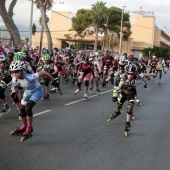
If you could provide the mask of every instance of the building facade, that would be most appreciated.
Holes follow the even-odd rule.
[[[130,18],[131,28],[132,33],[127,41],[122,41],[122,52],[126,52],[129,54],[133,53],[135,56],[139,57],[143,49],[146,48],[155,46],[164,47],[170,47],[170,39],[169,35],[164,32],[165,31],[159,29],[156,25],[156,18],[154,14],[145,14],[141,7],[138,12],[134,14],[130,14]],[[72,31],[72,23],[71,21],[72,17],[76,16],[76,13],[66,12],[56,12],[52,11],[50,19],[49,27],[52,37],[53,47],[62,48],[66,48],[66,47],[79,49],[90,50],[92,51],[94,47],[95,35],[88,35],[83,38],[78,37],[75,31]],[[112,33],[108,33],[108,43],[106,47],[109,50],[118,53],[119,49],[119,38],[116,34]],[[34,47],[39,46],[40,38],[40,33],[36,33],[32,38],[32,42]],[[99,34],[99,41],[98,50],[101,51],[104,36]],[[43,38],[43,43],[42,47],[47,47],[47,41],[45,32]],[[129,11],[124,11],[127,12]]]

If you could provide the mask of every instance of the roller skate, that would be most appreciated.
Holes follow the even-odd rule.
[[[122,112],[123,111],[118,112],[114,111],[116,112],[112,114],[108,120],[108,122],[112,121],[114,119],[119,116]]]
[[[61,90],[58,91],[59,95],[62,95],[63,94]]]
[[[102,95],[102,92],[97,88],[96,90],[98,95]]]
[[[55,87],[51,89],[50,92],[57,92],[58,90],[59,89]]]
[[[82,90],[78,88],[79,89],[75,90],[74,96]]]
[[[15,131],[10,132],[10,135],[13,136],[22,135],[25,131],[27,127],[23,125],[19,127],[14,130]]]
[[[132,120],[135,120],[134,114],[132,114],[131,117]]]
[[[75,79],[74,79],[70,82],[70,86],[71,85],[75,84]]]
[[[138,99],[136,99],[137,105],[140,106],[142,105],[140,100]]]
[[[103,87],[105,87],[107,82],[105,81],[103,81],[101,85]]]
[[[130,126],[130,122],[126,122],[125,125],[125,137],[127,137],[130,130],[131,124]]]
[[[31,137],[32,137],[33,127],[27,127],[23,134],[22,139],[21,137],[21,142],[23,142]]]
[[[93,84],[90,88],[90,93],[92,93],[94,85],[93,87]]]
[[[5,104],[1,112],[0,116],[2,117],[10,111],[10,109],[8,105],[7,103],[6,106]]]
[[[85,93],[84,96],[84,97],[87,102],[88,98],[87,93]]]
[[[45,94],[42,99],[43,100],[45,100],[50,99],[49,94]]]
[[[159,80],[158,84],[161,85],[161,80]]]

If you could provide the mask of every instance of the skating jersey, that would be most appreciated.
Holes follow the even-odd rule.
[[[50,63],[52,64],[44,64],[42,67],[42,71],[45,71],[49,73],[53,73],[57,68],[55,64],[54,66],[54,63]]]
[[[162,63],[158,62],[156,66],[157,71],[158,70],[162,70],[164,66],[165,65],[161,62]]]
[[[156,69],[156,67],[157,61],[155,60],[151,60],[150,65],[152,69]]]
[[[136,76],[134,76],[134,78],[130,80],[128,80],[126,74],[123,78],[123,79],[120,80],[120,84],[123,84],[122,87],[123,92],[127,94],[131,94],[136,92]]]
[[[13,77],[12,80],[12,88],[16,90],[17,86],[23,87],[25,89],[31,92],[32,92],[39,88],[40,84],[38,81],[39,75],[38,73],[33,74],[29,74],[24,72],[23,75],[23,79],[21,79],[15,80],[17,79]]]

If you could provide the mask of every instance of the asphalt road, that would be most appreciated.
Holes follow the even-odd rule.
[[[49,101],[39,101],[33,110],[34,112],[34,130],[33,137],[21,144],[19,136],[10,136],[9,133],[16,127],[20,126],[21,122],[17,118],[17,113],[15,108],[7,92],[7,98],[12,111],[5,117],[0,119],[0,170],[18,170],[22,169],[27,170],[148,170],[152,169],[157,170],[170,170],[170,104],[169,100],[170,92],[170,73],[163,76],[162,85],[158,85],[158,78],[153,81],[148,81],[148,90],[144,89],[142,83],[137,83],[138,97],[142,102],[142,106],[135,105],[134,112],[136,120],[131,123],[132,127],[128,137],[124,137],[124,125],[126,117],[126,107],[127,103],[124,104],[123,110],[123,114],[108,124],[107,120],[115,110],[116,103],[113,104],[111,99],[112,95],[112,88],[109,83],[106,88],[102,88],[103,96],[97,96],[95,90],[88,96],[91,96],[87,102],[83,99],[83,91],[73,97],[76,86],[72,86],[62,83],[62,87],[63,95],[52,93]]]

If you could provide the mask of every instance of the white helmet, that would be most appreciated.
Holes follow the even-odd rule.
[[[4,54],[0,54],[0,62],[5,61],[7,59],[5,55]]]
[[[151,57],[154,59],[157,57],[155,56]]]
[[[98,56],[100,54],[97,52],[95,52],[95,55]]]
[[[90,55],[90,57],[92,57],[96,56],[95,52],[91,52]]]
[[[10,71],[21,70],[23,69],[23,62],[21,61],[13,61],[10,65],[10,70],[9,68]]]
[[[126,58],[125,57],[123,54],[121,57],[120,55],[120,61],[123,62],[124,62]]]

